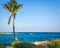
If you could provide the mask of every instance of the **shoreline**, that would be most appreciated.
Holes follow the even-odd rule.
[[[48,41],[34,41],[36,42],[31,42],[36,45],[40,45],[44,46],[44,45],[48,44]]]

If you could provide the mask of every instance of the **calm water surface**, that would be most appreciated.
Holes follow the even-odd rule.
[[[20,41],[25,42],[31,42],[40,41],[44,41],[53,39],[60,38],[60,32],[16,32],[16,36]],[[0,43],[3,43],[10,42],[14,41],[13,36],[13,34],[0,34]]]

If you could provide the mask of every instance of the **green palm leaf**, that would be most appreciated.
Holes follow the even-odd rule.
[[[17,0],[10,0],[10,2],[7,1],[7,3],[3,5],[5,9],[6,9],[10,12],[16,12],[20,9],[22,8],[22,4],[17,5],[19,4],[15,1]]]
[[[21,9],[23,5],[21,4],[19,5],[17,5],[15,9],[15,13],[16,12],[20,9]]]
[[[10,8],[8,4],[4,4],[3,7],[9,11],[9,13],[10,11],[11,13]]]

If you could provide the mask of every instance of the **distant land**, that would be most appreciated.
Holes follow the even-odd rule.
[[[14,32],[0,32],[0,34],[12,34]],[[51,32],[54,33],[59,33],[57,32]],[[18,33],[20,32],[15,32]],[[46,32],[41,32],[44,33]],[[30,31],[30,33],[31,33],[31,32]],[[50,32],[49,31],[49,33],[50,33]]]
[[[12,34],[12,32],[0,32],[0,34]]]

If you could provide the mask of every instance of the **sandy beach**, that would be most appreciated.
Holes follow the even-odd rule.
[[[40,41],[42,42],[35,41],[37,42],[33,42],[33,44],[38,45],[46,46],[44,45],[48,44],[48,41]]]

